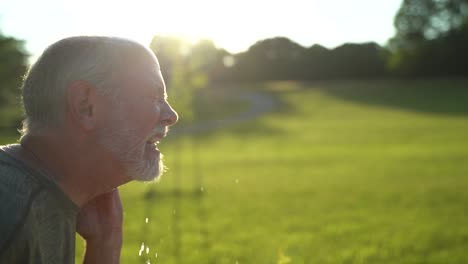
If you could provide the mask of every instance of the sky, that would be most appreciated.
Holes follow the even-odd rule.
[[[25,49],[35,58],[50,44],[65,37],[77,35],[110,35],[133,39],[148,46],[154,35],[183,37],[192,42],[202,38],[212,39],[217,47],[225,49],[233,53],[244,51],[258,40],[279,36],[287,37],[305,47],[317,44],[332,48],[347,42],[359,43],[373,41],[383,45],[394,35],[393,19],[403,0],[241,0],[88,0],[0,0],[0,32],[4,35],[11,36],[25,41]]]

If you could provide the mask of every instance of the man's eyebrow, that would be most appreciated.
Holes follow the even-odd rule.
[[[156,85],[156,86],[158,90],[158,95],[161,94],[162,94],[164,99],[167,99],[167,93],[165,89],[164,84],[160,82],[159,81]]]
[[[153,84],[157,91],[157,97],[161,97],[160,94],[163,94],[163,97],[166,101],[167,99],[167,93],[164,88],[164,86],[161,82],[157,81],[155,82],[153,83],[155,84]]]

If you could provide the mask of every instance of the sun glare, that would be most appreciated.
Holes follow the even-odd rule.
[[[218,2],[209,0],[201,1],[152,1],[136,0],[132,2],[128,1],[118,1],[114,2],[106,0],[107,1],[93,1],[94,8],[87,11],[87,19],[81,21],[76,26],[76,30],[68,30],[69,34],[104,35],[116,35],[133,39],[145,45],[149,44],[154,35],[171,36],[178,37],[190,43],[194,43],[201,39],[211,39],[219,46],[233,52],[237,52],[247,48],[242,36],[252,39],[252,43],[257,40],[259,31],[250,30],[255,28],[245,16],[252,16],[251,11],[246,12],[241,5],[234,5],[223,7]]]
[[[148,46],[155,35],[183,38],[191,44],[201,39],[211,39],[218,48],[223,48],[232,53],[244,51],[259,40],[279,36],[287,37],[301,45],[308,46],[316,43],[329,47],[340,45],[345,41],[350,42],[376,41],[382,44],[394,33],[392,23],[393,16],[401,1],[397,0],[386,1],[358,0],[349,3],[345,1],[303,0],[276,1],[262,0],[246,0],[226,1],[204,0],[193,1],[185,0],[158,1],[150,0],[99,0],[64,1],[58,0],[31,1],[25,10],[21,4],[22,0],[0,4],[1,10],[7,10],[0,14],[3,29],[6,34],[12,34],[26,40],[26,48],[35,56],[41,53],[49,44],[65,37],[77,35],[111,35],[129,38]],[[372,17],[349,12],[349,10],[372,10]],[[35,28],[47,29],[42,31],[34,30],[26,21],[34,21]],[[55,14],[50,16],[42,16],[46,10],[48,14]],[[373,21],[370,26],[369,21]]]

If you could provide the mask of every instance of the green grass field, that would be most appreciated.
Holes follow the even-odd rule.
[[[284,82],[255,85],[278,100],[277,110],[254,120],[220,130],[191,137],[170,137],[161,147],[170,169],[157,184],[132,183],[121,188],[125,211],[125,244],[122,254],[122,263],[444,263],[468,263],[468,80],[438,80],[433,81],[381,81],[305,83]]]

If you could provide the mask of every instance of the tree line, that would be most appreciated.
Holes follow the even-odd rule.
[[[259,41],[244,52],[232,54],[221,48],[216,47],[211,40],[203,40],[192,46],[178,38],[155,36],[150,47],[158,56],[166,79],[170,86],[181,87],[204,87],[210,82],[234,81],[299,80],[334,80],[396,78],[415,78],[457,76],[468,76],[468,0],[403,0],[394,20],[396,33],[384,47],[374,43],[347,43],[332,49],[316,44],[309,47],[304,47],[285,37],[276,37]],[[27,64],[27,54],[23,48],[23,42],[0,34],[0,104],[5,107],[18,93],[18,89]]]
[[[396,78],[419,78],[457,76],[468,76],[468,0],[403,0],[394,20],[396,33],[384,47],[374,42],[364,43],[347,43],[332,49],[316,44],[309,47],[304,47],[285,37],[277,37],[259,41],[251,46],[247,51],[236,54],[231,54],[225,50],[217,48],[210,40],[204,40],[191,46],[171,38],[155,37],[151,45],[156,54],[163,59],[163,66],[170,73],[174,62],[179,63],[179,70],[182,66],[186,74],[195,73],[206,76],[212,82],[233,81],[298,80],[334,80]]]

